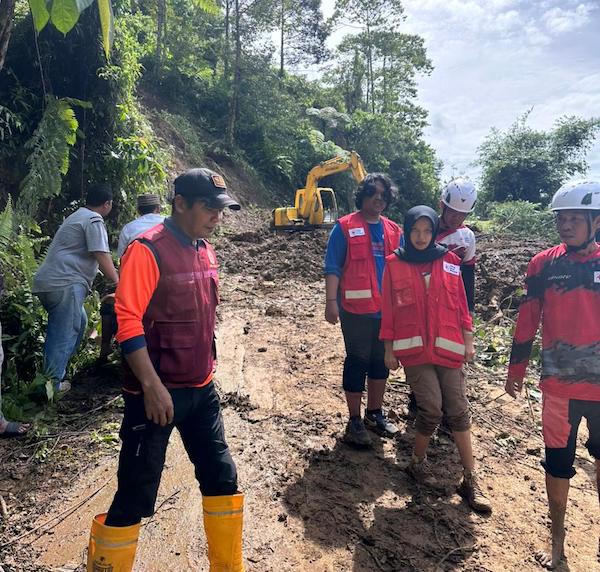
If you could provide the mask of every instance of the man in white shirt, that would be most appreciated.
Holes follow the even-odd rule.
[[[137,236],[163,222],[164,216],[160,215],[161,203],[159,195],[154,193],[149,193],[137,196],[137,209],[140,216],[124,226],[119,236],[118,247],[117,251],[119,258],[122,258],[129,245]],[[114,310],[114,293],[103,298],[100,310],[102,325],[101,349],[98,364],[106,363],[112,350],[111,342],[117,330],[116,316]]]
[[[160,215],[161,204],[159,195],[153,193],[139,195],[137,199],[137,209],[140,215],[139,217],[125,225],[120,233],[117,252],[119,257],[121,258],[131,241],[145,231],[163,222],[164,216]]]

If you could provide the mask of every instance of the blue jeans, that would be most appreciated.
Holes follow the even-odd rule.
[[[87,324],[87,317],[83,304],[88,291],[87,285],[81,284],[74,284],[57,291],[36,293],[48,314],[48,321],[46,337],[44,347],[44,368],[46,373],[58,383],[64,379],[69,360],[79,345],[85,332]]]

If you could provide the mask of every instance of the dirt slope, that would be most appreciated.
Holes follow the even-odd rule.
[[[264,213],[257,212],[232,217],[216,242],[223,266],[222,305],[220,311],[218,380],[223,398],[227,436],[240,472],[240,485],[247,497],[244,546],[248,572],[324,572],[465,570],[488,571],[537,570],[530,553],[547,535],[543,474],[538,464],[542,443],[535,421],[539,418],[539,405],[533,404],[533,419],[524,400],[514,403],[501,393],[500,376],[481,366],[469,367],[469,391],[473,406],[478,457],[495,512],[488,519],[469,512],[453,491],[461,469],[451,440],[443,434],[436,439],[430,455],[447,490],[435,493],[416,487],[404,473],[414,432],[411,420],[403,415],[408,390],[400,375],[392,378],[386,402],[402,431],[398,441],[377,440],[373,451],[355,451],[338,441],[345,425],[345,406],[339,383],[344,348],[339,328],[323,322],[323,286],[319,276],[325,235],[276,237],[266,232]],[[84,504],[43,535],[44,528],[0,550],[0,563],[6,572],[37,570],[81,570],[91,515],[106,509],[114,489],[115,447],[101,447],[83,435],[71,467],[57,465],[51,454],[45,465],[29,462],[40,474],[29,474],[21,467],[29,458],[9,457],[11,475],[0,478],[0,493],[9,498],[10,520],[1,527],[1,544],[85,500]],[[154,517],[144,524],[135,571],[142,572],[176,572],[208,570],[201,519],[200,498],[190,465],[177,436],[173,436]],[[597,569],[598,518],[594,468],[584,449],[580,449],[568,516],[569,570],[582,572]],[[101,423],[118,419],[117,409],[102,410]],[[82,380],[82,392],[96,392],[97,380]],[[117,394],[116,382],[103,390],[103,400]],[[514,279],[523,268],[507,262]],[[0,443],[0,459],[6,458],[8,445]]]

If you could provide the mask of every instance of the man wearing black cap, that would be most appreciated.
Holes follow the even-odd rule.
[[[241,207],[228,193],[221,175],[207,169],[191,169],[175,179],[171,217],[138,237],[128,247],[122,261],[121,281],[116,293],[115,307],[119,328],[117,335],[127,362],[123,385],[125,409],[120,435],[122,442],[118,473],[118,488],[108,513],[96,516],[92,524],[88,558],[88,571],[103,570],[130,571],[133,566],[141,518],[152,516],[170,433],[177,427],[195,472],[203,497],[204,519],[211,572],[243,572],[242,547],[243,495],[237,491],[237,472],[225,439],[219,399],[212,382],[215,355],[214,332],[218,290],[217,260],[212,246],[206,241],[219,223],[224,208],[237,210]]]

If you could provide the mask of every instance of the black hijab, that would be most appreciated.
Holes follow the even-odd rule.
[[[419,205],[412,208],[406,213],[403,226],[404,232],[404,246],[397,249],[395,253],[400,259],[410,263],[421,263],[430,262],[442,257],[448,252],[447,248],[435,242],[436,237],[439,229],[439,218],[436,212],[428,206],[423,205]],[[410,234],[415,223],[418,219],[423,217],[429,219],[432,226],[432,239],[426,250],[417,250],[410,241]]]

